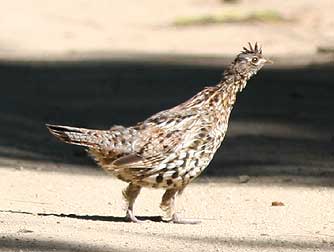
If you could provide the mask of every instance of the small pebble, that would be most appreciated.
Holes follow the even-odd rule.
[[[279,201],[274,201],[274,203],[273,201],[271,205],[274,206],[284,206],[284,203]]]
[[[239,176],[239,182],[242,183],[247,183],[250,179],[251,178],[247,175],[243,175]]]
[[[17,233],[33,233],[33,231],[31,230],[25,229],[21,229],[17,231],[19,232]]]

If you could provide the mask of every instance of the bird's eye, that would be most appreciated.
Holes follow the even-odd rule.
[[[253,57],[252,59],[252,63],[257,63],[259,59],[257,58],[259,57]]]

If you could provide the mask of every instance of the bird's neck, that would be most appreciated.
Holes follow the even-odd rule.
[[[222,80],[218,84],[215,89],[215,96],[220,98],[215,100],[220,101],[218,100],[222,101],[214,106],[219,110],[226,111],[230,113],[236,101],[237,93],[242,91],[246,86],[248,79],[253,75],[248,72],[244,72],[236,71],[232,63],[225,71]]]
[[[203,108],[210,108],[210,110],[221,111],[226,111],[230,112],[236,100],[237,93],[242,91],[245,87],[249,78],[253,75],[248,73],[243,73],[236,71],[232,63],[225,71],[222,79],[216,86],[212,87],[208,87],[203,90],[187,101],[181,106],[194,107],[198,106],[203,107],[203,101],[211,106],[205,107]]]
[[[230,93],[231,95],[235,95],[239,92],[240,92],[246,87],[247,83],[247,82],[251,77],[254,73],[246,72],[238,72],[233,66],[228,67],[225,71],[222,79],[217,86],[220,91],[224,93]]]

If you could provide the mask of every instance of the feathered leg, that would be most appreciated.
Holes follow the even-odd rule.
[[[181,190],[175,189],[167,189],[164,194],[161,202],[160,207],[165,213],[164,219],[165,221],[179,224],[196,224],[200,223],[200,221],[188,219],[181,219],[175,211],[175,202],[176,194]]]
[[[124,198],[127,203],[126,219],[132,222],[138,223],[143,222],[136,218],[133,212],[133,209],[134,203],[136,199],[140,192],[141,188],[141,187],[132,183],[131,182],[123,192],[123,194]]]

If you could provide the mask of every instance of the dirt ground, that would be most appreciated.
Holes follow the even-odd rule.
[[[0,41],[0,54],[2,58],[46,58],[91,57],[95,55],[113,57],[121,53],[141,53],[209,55],[233,55],[248,41],[258,41],[263,45],[265,54],[278,56],[287,55],[296,57],[315,54],[322,45],[328,45],[332,46],[334,41],[333,20],[334,7],[331,0],[307,0],[291,1],[269,0],[243,0],[236,4],[224,4],[219,0],[172,0],[166,1],[144,0],[139,4],[132,1],[121,1],[101,0],[97,2],[84,0],[66,1],[47,1],[43,0],[21,1],[16,0],[10,1],[3,0],[1,4]],[[189,18],[226,13],[238,14],[255,12],[253,11],[275,11],[284,18],[294,20],[293,22],[233,23],[205,26],[176,27],[171,24],[181,18]]]
[[[2,78],[0,97],[0,252],[37,251],[207,251],[261,251],[334,251],[334,239],[333,126],[333,54],[320,52],[324,48],[331,48],[334,40],[334,6],[331,0],[314,1],[244,0],[237,4],[222,4],[222,1],[210,0],[130,1],[64,1],[15,1],[0,1],[0,74]],[[142,224],[124,223],[124,203],[120,193],[126,185],[94,167],[80,148],[67,146],[54,140],[45,129],[44,122],[65,122],[70,124],[101,128],[117,123],[130,124],[164,108],[175,105],[220,76],[223,66],[249,41],[260,41],[266,55],[275,59],[276,64],[263,70],[238,102],[233,115],[228,136],[207,173],[187,188],[177,203],[179,212],[186,217],[200,219],[201,225],[178,225],[161,222],[159,206],[162,190],[143,190],[135,206],[136,214],[148,222]],[[226,11],[244,13],[259,10],[274,10],[294,22],[270,23],[238,23],[203,26],[176,27],[171,24],[179,18],[221,13]],[[248,174],[251,180],[242,184],[239,175]],[[284,206],[271,206],[274,201],[283,202]],[[54,60],[69,61],[60,63]]]
[[[286,177],[274,178],[251,178],[248,183],[239,183],[238,179],[229,179],[211,180],[207,178],[190,185],[178,201],[178,207],[183,216],[199,219],[202,223],[195,225],[183,225],[163,223],[159,221],[160,211],[158,207],[162,191],[158,190],[144,190],[138,199],[135,210],[137,214],[148,221],[142,224],[127,223],[123,221],[124,212],[121,191],[125,184],[100,172],[79,172],[69,168],[65,172],[20,170],[1,168],[0,173],[1,195],[0,224],[0,251],[158,251],[310,251],[334,251],[334,214],[333,187],[326,186],[326,181],[312,178],[304,179],[304,185],[299,184],[296,178]],[[282,202],[285,206],[271,206],[274,201]],[[316,181],[321,182],[314,187]]]

